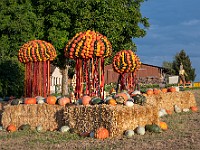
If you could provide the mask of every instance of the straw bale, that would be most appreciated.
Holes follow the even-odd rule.
[[[24,124],[30,124],[33,129],[39,125],[43,125],[42,126],[44,130],[49,130],[51,131],[59,129],[62,125],[64,125],[63,117],[63,113],[64,107],[62,106],[57,105],[39,104],[36,104],[32,105],[20,105],[12,106],[10,105],[5,107],[3,112],[2,115],[2,119],[1,121],[4,128],[5,126],[5,128],[10,124],[12,123],[16,125],[17,128]]]
[[[159,109],[165,109],[173,111],[174,109],[174,105],[176,105],[182,109],[187,108],[191,108],[189,107],[198,105],[196,103],[195,97],[193,93],[189,91],[183,91],[179,92],[175,92],[161,93],[157,95],[147,96],[147,103],[153,105],[157,105]]]
[[[134,105],[134,107],[129,107],[121,105],[113,106],[103,104],[101,105],[97,105],[81,106],[83,105],[78,106],[74,106],[66,107],[64,113],[65,124],[74,129],[74,131],[78,133],[95,131],[97,128],[102,127],[106,127],[109,131],[111,137],[122,135],[124,131],[130,129],[134,129],[138,126],[144,126],[147,124],[157,123],[159,122],[158,113],[158,108],[155,106],[148,105],[142,106],[138,105]]]

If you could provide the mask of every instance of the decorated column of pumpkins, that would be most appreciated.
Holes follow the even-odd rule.
[[[83,94],[86,94],[90,96],[97,96],[103,98],[104,92],[104,58],[110,56],[112,52],[112,48],[111,44],[106,37],[98,32],[94,31],[88,30],[85,32],[81,32],[76,34],[68,43],[65,48],[65,55],[67,58],[74,59],[76,62],[75,72],[76,74],[76,85],[75,94],[77,99],[83,96]]]
[[[34,97],[39,95],[45,97],[50,94],[50,61],[54,60],[56,56],[56,51],[52,44],[49,43],[45,41],[39,40],[33,40],[24,44],[20,49],[18,53],[18,57],[19,61],[25,64],[25,97]]]
[[[135,83],[136,75],[135,77],[136,72],[140,67],[141,63],[139,58],[133,51],[129,50],[121,50],[114,56],[113,63],[113,67],[114,71],[120,74],[119,76],[118,83],[121,87],[118,86],[117,88],[119,91],[124,90],[132,90],[133,92]]]

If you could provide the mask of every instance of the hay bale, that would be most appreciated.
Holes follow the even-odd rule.
[[[32,129],[33,129],[39,125],[41,125],[42,126],[44,130],[49,130],[51,131],[59,129],[62,125],[64,125],[63,117],[63,113],[64,107],[62,106],[57,105],[39,104],[34,104],[32,105],[19,105],[13,106],[9,105],[4,107],[4,110],[2,114],[2,121],[1,121],[4,128],[6,128],[9,124],[14,123],[17,128],[24,124],[30,124]]]
[[[157,105],[159,109],[165,109],[169,110],[174,111],[174,105],[176,105],[182,109],[187,108],[191,108],[189,107],[198,105],[196,103],[195,97],[193,93],[189,91],[185,91],[181,92],[175,92],[161,93],[157,95],[147,96],[147,102],[148,104]]]
[[[129,107],[121,105],[113,106],[102,104],[104,105],[100,105],[78,106],[74,106],[66,107],[64,112],[64,116],[65,124],[74,129],[74,131],[78,133],[85,132],[89,132],[94,131],[98,128],[103,126],[104,127],[108,129],[111,137],[122,135],[124,131],[130,129],[134,129],[138,126],[144,126],[147,124],[157,123],[159,122],[158,113],[158,108],[155,106],[148,105],[142,106],[138,105],[134,105],[134,107]]]

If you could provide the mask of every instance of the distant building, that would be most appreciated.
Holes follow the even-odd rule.
[[[50,91],[51,95],[53,93],[60,93],[61,91],[62,79],[62,75],[60,69],[58,67],[51,65],[50,74]]]

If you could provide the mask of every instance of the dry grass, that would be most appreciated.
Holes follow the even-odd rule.
[[[5,132],[0,130],[0,149],[6,150],[11,149],[52,149],[83,149],[92,150],[101,149],[108,150],[113,149],[117,150],[128,149],[135,149],[139,150],[154,149],[171,150],[169,149],[175,150],[173,149],[182,150],[187,150],[191,149],[194,150],[198,150],[200,146],[200,112],[195,113],[190,112],[186,113],[174,114],[161,119],[167,123],[170,129],[165,132],[159,133],[161,134],[149,133],[148,132],[143,136],[136,135],[132,138],[128,139],[124,137],[120,137],[102,140],[98,140],[91,138],[82,138],[75,134],[68,133],[52,132],[38,133],[34,131],[23,131],[12,133]],[[198,107],[200,108],[200,90],[194,90],[195,95]]]

